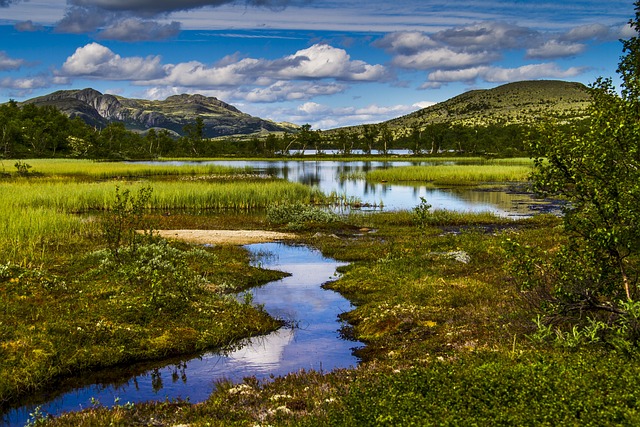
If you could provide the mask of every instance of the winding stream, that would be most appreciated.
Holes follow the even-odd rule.
[[[23,426],[38,405],[43,413],[54,415],[89,407],[96,402],[108,405],[180,398],[195,402],[204,401],[215,388],[216,382],[222,380],[240,381],[249,375],[264,379],[271,375],[280,376],[303,369],[307,370],[328,371],[357,365],[358,361],[352,350],[362,344],[342,339],[339,333],[338,314],[352,309],[350,302],[337,293],[321,288],[322,284],[337,278],[336,268],[342,264],[323,256],[320,252],[307,247],[280,243],[263,243],[245,246],[252,253],[253,265],[287,272],[292,275],[252,290],[254,304],[261,304],[273,316],[293,321],[297,327],[283,328],[268,335],[245,340],[236,350],[226,354],[207,353],[191,359],[165,362],[164,366],[134,366],[120,372],[95,373],[91,378],[77,379],[64,390],[39,396],[29,403],[4,415],[0,426]]]

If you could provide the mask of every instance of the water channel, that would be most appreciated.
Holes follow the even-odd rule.
[[[531,215],[549,207],[546,203],[533,197],[533,195],[500,183],[493,183],[488,186],[450,187],[440,187],[436,188],[425,183],[369,183],[362,177],[363,173],[374,170],[415,165],[432,165],[432,162],[404,160],[380,161],[287,160],[259,161],[224,160],[199,162],[183,161],[161,162],[147,162],[156,165],[178,165],[201,164],[224,165],[244,168],[253,173],[269,175],[316,187],[326,194],[334,193],[358,200],[370,209],[397,210],[409,210],[420,204],[423,196],[434,209],[442,209],[463,212],[491,212],[499,216],[516,218]]]
[[[44,413],[53,415],[89,407],[97,401],[106,406],[120,404],[180,398],[195,402],[204,401],[214,389],[217,381],[224,380],[240,381],[249,376],[265,379],[272,375],[279,376],[302,369],[324,371],[355,366],[359,361],[353,354],[353,349],[363,344],[345,340],[340,336],[338,315],[352,309],[350,302],[334,291],[323,289],[321,285],[337,278],[336,268],[342,264],[323,256],[320,252],[307,247],[280,243],[247,244],[254,265],[287,272],[292,275],[252,290],[254,303],[263,305],[272,316],[292,321],[296,327],[285,327],[268,335],[245,340],[236,350],[226,354],[208,353],[189,359],[176,360],[162,366],[134,366],[120,372],[97,373],[90,378],[73,380],[86,385],[68,385],[67,390],[35,397],[34,401],[4,415],[0,423],[3,426],[24,426],[38,405]]]

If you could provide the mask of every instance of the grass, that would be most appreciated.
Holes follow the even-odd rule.
[[[467,185],[476,183],[495,182],[525,182],[532,171],[532,165],[514,164],[506,164],[501,162],[481,165],[469,164],[415,166],[410,166],[371,171],[366,174],[366,180],[377,182],[384,181],[388,182],[411,181],[429,182],[435,185]]]
[[[168,278],[179,276],[192,283],[192,297],[186,301],[158,293],[152,282],[127,279],[127,271],[137,271],[135,260],[114,269],[101,266],[102,252],[81,253],[59,260],[60,267],[50,266],[46,269],[21,268],[14,265],[0,267],[0,286],[3,296],[0,317],[0,343],[3,356],[0,360],[0,406],[25,394],[51,385],[71,372],[79,372],[136,361],[157,359],[180,354],[188,354],[208,348],[224,347],[238,339],[274,329],[279,324],[263,312],[225,296],[229,290],[240,289],[275,278],[272,273],[264,273],[248,266],[248,255],[243,251],[187,249],[170,250],[162,244],[152,253],[163,260],[163,264],[155,266]]]
[[[112,204],[116,186],[135,192],[144,187],[150,186],[154,189],[148,208],[165,213],[177,210],[206,211],[215,210],[250,211],[287,203],[323,203],[325,198],[320,192],[303,185],[279,180],[253,181],[185,181],[129,182],[125,181],[111,182],[97,181],[87,182],[41,179],[20,179],[9,181],[0,181],[0,200],[4,201],[0,208],[0,257],[19,263],[27,259],[40,262],[46,259],[46,251],[52,250],[51,244],[58,246],[82,240],[95,230],[95,222],[85,214],[108,210]]]
[[[366,347],[358,352],[363,361],[359,368],[328,373],[300,372],[263,382],[247,377],[242,384],[220,383],[207,401],[197,404],[178,401],[96,407],[41,422],[54,426],[97,425],[309,425],[636,425],[640,420],[634,386],[640,379],[640,368],[633,358],[592,348],[568,349],[549,347],[528,338],[534,331],[535,312],[526,304],[505,267],[511,261],[503,245],[507,238],[551,252],[559,242],[559,219],[547,215],[516,221],[483,214],[465,214],[426,210],[419,216],[413,212],[359,213],[329,221],[314,215],[298,229],[301,242],[318,248],[326,255],[350,264],[341,268],[342,276],[327,286],[349,298],[355,306],[343,314],[344,334],[366,342]],[[78,201],[63,202],[63,194],[89,201],[93,210],[113,183],[62,182],[44,179],[19,179],[1,183],[4,216],[19,225],[8,226],[7,233],[28,232],[21,239],[2,241],[30,249],[3,249],[4,262],[0,266],[0,404],[38,389],[51,388],[69,372],[88,370],[219,347],[238,338],[274,328],[278,323],[254,308],[228,297],[227,293],[261,284],[280,275],[250,267],[246,251],[229,245],[205,249],[146,240],[138,253],[117,264],[105,253],[96,224],[68,211],[90,209]],[[275,208],[271,223],[260,209],[234,211],[207,210],[197,213],[201,195],[178,189],[205,191],[211,187],[240,192],[250,183],[187,182],[166,182],[168,190],[188,203],[171,202],[176,211],[148,211],[146,219],[161,228],[287,228],[292,221]],[[270,193],[273,201],[290,196],[275,183]],[[161,192],[164,182],[154,182],[154,194],[160,200],[171,200]],[[37,217],[44,220],[48,213],[59,215],[39,229]],[[146,183],[120,184],[135,190]],[[309,217],[302,209],[294,219]],[[300,203],[310,200],[305,192]]]
[[[193,175],[230,175],[245,173],[245,169],[227,166],[202,164],[198,165],[151,165],[143,163],[101,162],[86,160],[60,159],[27,159],[21,161],[32,166],[28,174],[36,176],[74,178],[79,179],[102,179],[151,177]],[[11,161],[3,161],[3,169],[7,172],[15,172]]]
[[[327,373],[301,372],[263,382],[247,377],[242,384],[220,383],[208,400],[197,405],[179,401],[116,406],[110,409],[101,406],[46,422],[52,426],[91,425],[134,425],[156,423],[160,425],[281,425],[312,426],[335,425],[636,425],[640,419],[633,385],[640,379],[638,364],[620,355],[592,350],[569,351],[543,347],[526,337],[533,331],[532,311],[522,303],[503,266],[508,260],[501,249],[504,238],[518,239],[545,249],[555,246],[558,218],[543,216],[515,223],[497,218],[491,223],[470,216],[442,226],[417,228],[410,212],[350,216],[346,223],[333,223],[333,234],[342,238],[319,236],[311,229],[302,238],[332,257],[350,262],[339,279],[329,286],[352,299],[356,307],[343,315],[350,325],[345,332],[368,343],[360,355],[365,360],[358,368]],[[463,262],[450,254],[463,251],[469,257]],[[371,227],[377,231],[358,236],[360,227]],[[452,227],[448,233],[440,227]]]

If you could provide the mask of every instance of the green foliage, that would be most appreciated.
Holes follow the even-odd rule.
[[[621,318],[633,315],[622,301],[632,302],[640,296],[638,284],[640,253],[640,179],[640,100],[637,95],[640,90],[640,42],[637,36],[623,42],[625,54],[621,60],[618,71],[622,79],[621,96],[617,93],[610,79],[599,79],[590,90],[593,101],[589,111],[591,119],[586,133],[574,128],[568,135],[549,123],[543,125],[540,134],[546,136],[531,143],[536,167],[533,179],[536,188],[540,193],[564,197],[568,202],[563,220],[568,242],[548,257],[531,256],[530,266],[520,266],[522,272],[528,271],[529,281],[537,290],[550,318],[560,316],[564,322],[573,317],[575,322],[587,315],[600,319],[605,316],[607,325],[614,325],[624,322]],[[636,2],[636,17],[630,24],[636,30],[640,29],[640,2]],[[629,338],[634,346],[638,342],[634,332]]]
[[[197,256],[200,262],[212,262],[214,258],[207,253],[200,250],[185,252],[172,247],[165,241],[160,241],[156,243],[143,244],[136,247],[130,246],[121,249],[117,252],[106,251],[102,253],[101,268],[115,277],[119,280],[123,280],[131,286],[134,293],[148,296],[148,300],[142,303],[138,309],[163,310],[170,314],[185,310],[203,291],[203,287],[206,283],[203,278],[191,269],[189,265],[189,258]]]
[[[287,203],[282,205],[274,206],[270,206],[267,210],[267,220],[273,224],[284,225],[293,230],[302,230],[308,223],[325,224],[333,223],[340,221],[340,215],[322,208],[307,205],[299,203],[291,204]]]
[[[430,220],[432,216],[430,210],[432,206],[427,202],[426,198],[420,197],[421,201],[420,204],[414,207],[413,212],[415,216],[415,221],[418,227],[422,229],[430,225]]]
[[[525,355],[514,358],[498,354],[483,354],[472,357],[464,356],[455,360],[434,362],[424,368],[411,368],[393,373],[380,373],[374,378],[364,376],[351,383],[347,394],[336,411],[329,415],[328,425],[386,426],[411,425],[431,426],[484,425],[593,425],[636,425],[640,420],[640,415],[635,397],[636,383],[640,378],[638,370],[633,365],[615,357],[581,353],[550,355]]]
[[[150,236],[152,232],[151,228],[144,222],[144,212],[148,205],[153,189],[150,187],[143,187],[138,190],[137,194],[132,194],[130,190],[126,189],[121,191],[119,186],[115,187],[115,198],[109,210],[101,219],[101,227],[104,238],[108,247],[112,252],[117,260],[119,257],[120,249],[124,246],[128,246],[131,250],[135,252],[137,244],[140,239],[140,231],[144,232],[146,236]]]
[[[29,172],[29,171],[32,167],[31,165],[25,162],[21,161],[17,161],[14,165],[19,176],[28,176]]]

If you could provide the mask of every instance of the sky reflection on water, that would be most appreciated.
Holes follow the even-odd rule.
[[[206,400],[215,387],[216,382],[224,379],[239,382],[245,377],[267,378],[271,375],[279,376],[302,370],[330,371],[335,368],[345,368],[357,365],[358,361],[352,350],[362,344],[340,338],[338,314],[352,309],[350,302],[335,292],[321,288],[322,284],[336,278],[336,269],[341,263],[323,256],[319,251],[303,246],[295,246],[279,243],[247,245],[253,256],[253,265],[288,272],[292,275],[252,290],[254,304],[262,304],[271,315],[291,320],[297,327],[286,327],[265,336],[256,337],[243,341],[235,350],[225,354],[209,353],[187,360],[174,361],[165,366],[153,368],[130,367],[117,374],[110,372],[100,373],[91,379],[84,379],[84,386],[77,385],[71,390],[57,396],[58,390],[47,393],[31,404],[22,407],[7,414],[0,425],[9,426],[23,426],[39,404],[44,413],[53,414],[90,407],[94,399],[107,406],[120,403],[181,398],[196,402]]]

